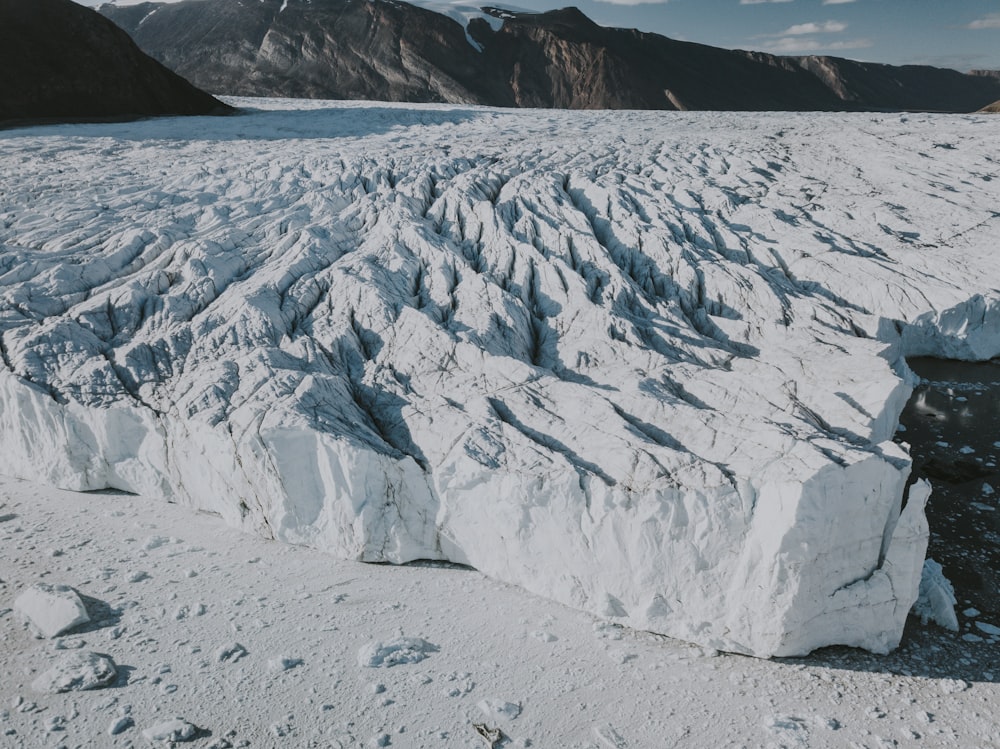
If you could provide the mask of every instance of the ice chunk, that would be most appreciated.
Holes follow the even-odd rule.
[[[15,600],[14,607],[43,637],[53,638],[91,620],[86,609],[76,590],[68,586],[38,583],[23,591]]]
[[[987,622],[977,621],[975,623],[976,628],[982,632],[992,637],[1000,636],[1000,627]]]
[[[181,717],[174,717],[157,723],[143,730],[142,734],[147,740],[157,742],[184,742],[193,740],[198,735],[198,728]]]
[[[97,689],[112,684],[117,676],[117,667],[109,656],[87,651],[76,651],[59,657],[54,665],[34,680],[31,687],[36,691],[48,693],[60,693],[70,691],[80,691]]]
[[[954,608],[957,602],[952,584],[944,575],[941,565],[932,559],[928,559],[924,562],[917,600],[911,612],[920,618],[925,625],[930,620],[950,631],[959,632],[959,624]]]
[[[113,736],[119,735],[130,728],[134,725],[134,720],[131,716],[123,715],[112,720],[108,727],[107,731],[108,735]]]
[[[221,663],[234,663],[247,655],[247,651],[244,646],[237,642],[232,642],[218,648],[215,652],[215,660]]]
[[[268,670],[274,673],[278,673],[294,669],[300,666],[304,663],[303,659],[286,656],[278,656],[268,660]]]
[[[402,637],[388,642],[372,641],[361,647],[358,654],[358,664],[363,667],[389,667],[397,665],[417,663],[427,658],[429,654],[438,651],[438,647],[421,638],[407,637]]]
[[[516,718],[520,715],[522,709],[520,703],[513,703],[503,700],[488,698],[478,702],[477,707],[486,715],[493,718],[501,718],[507,720],[512,720]]]

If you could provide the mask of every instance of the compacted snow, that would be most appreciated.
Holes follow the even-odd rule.
[[[729,651],[765,656],[802,654],[831,643],[891,651],[917,594],[927,541],[925,482],[905,489],[910,457],[891,439],[914,380],[902,356],[916,354],[981,359],[1000,354],[1000,264],[995,261],[1000,181],[995,146],[999,123],[986,117],[506,111],[471,108],[254,101],[240,117],[14,130],[0,136],[0,342],[0,431],[5,473],[75,490],[117,488],[187,505],[260,535],[362,561],[451,560],[611,621]],[[387,633],[359,658],[438,658],[433,647]],[[273,673],[296,674],[298,653],[269,653]],[[492,720],[518,701],[498,694],[482,715]],[[599,739],[615,747],[618,727]]]
[[[0,745],[6,749],[140,747],[166,746],[165,739],[187,735],[198,749],[235,747],[485,749],[499,730],[503,747],[570,749],[765,747],[777,748],[994,747],[1000,745],[999,637],[969,643],[942,629],[913,624],[900,648],[886,657],[846,648],[825,649],[805,659],[766,660],[729,655],[612,624],[470,571],[436,563],[405,566],[367,565],[242,534],[213,517],[155,500],[113,493],[77,495],[10,479],[0,479]],[[55,638],[37,639],[11,605],[19,592],[42,580],[75,586],[92,615],[92,621]],[[118,672],[111,684],[80,691],[108,671],[93,653],[111,660]],[[79,679],[70,691],[57,691],[71,676]],[[971,618],[960,611],[963,628],[984,618]]]

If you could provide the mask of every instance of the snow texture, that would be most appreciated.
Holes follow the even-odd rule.
[[[37,583],[20,594],[14,601],[14,607],[42,637],[53,638],[91,620],[79,595],[73,588],[63,585],[51,585],[44,583]]]
[[[109,656],[87,651],[79,651],[59,656],[56,663],[33,682],[32,686],[35,691],[55,694],[70,691],[83,691],[97,689],[112,684],[117,676],[117,667]]]
[[[617,622],[726,650],[763,656],[800,654],[835,642],[885,652],[895,647],[918,588],[927,540],[925,483],[912,486],[902,508],[910,459],[891,439],[913,381],[902,356],[913,353],[982,358],[1000,353],[1000,264],[994,261],[999,190],[993,146],[998,125],[984,117],[527,112],[318,102],[255,102],[261,111],[221,121],[195,120],[10,130],[0,139],[0,258],[0,436],[7,472],[72,489],[118,488],[183,503],[257,534],[363,561],[450,560]]]

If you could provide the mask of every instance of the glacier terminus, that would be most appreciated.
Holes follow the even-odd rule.
[[[1000,165],[998,120],[976,115],[508,111],[478,107],[233,99],[246,112],[233,117],[24,128],[0,132],[0,472],[77,490],[118,488],[212,512],[248,532],[366,562],[448,560],[619,623],[734,652],[763,656],[798,655],[835,643],[886,653],[897,645],[918,589],[928,537],[925,482],[908,485],[910,455],[892,439],[914,382],[907,355],[982,360],[1000,355]]]

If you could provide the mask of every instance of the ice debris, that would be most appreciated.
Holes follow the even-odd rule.
[[[500,718],[508,720],[512,720],[516,718],[520,715],[522,709],[520,703],[513,703],[498,699],[488,698],[478,702],[477,707],[486,715],[493,718]]]
[[[218,648],[215,652],[215,660],[221,663],[234,663],[247,655],[247,651],[244,646],[237,642],[232,642]]]
[[[945,576],[941,565],[931,558],[924,561],[919,587],[918,597],[911,612],[920,618],[925,626],[930,620],[944,628],[955,632],[959,632],[959,624],[954,608],[957,602],[953,586]]]
[[[54,665],[34,680],[32,687],[35,691],[54,694],[72,691],[80,691],[97,689],[112,684],[117,676],[117,667],[113,660],[107,655],[86,651],[75,651],[59,657]]]
[[[198,735],[198,727],[180,717],[174,717],[155,724],[143,730],[142,734],[147,740],[157,742],[184,742],[193,740]]]
[[[370,642],[361,647],[358,653],[358,664],[362,667],[389,667],[404,664],[410,664],[422,661],[431,653],[437,652],[439,648],[421,638],[409,637],[401,637],[389,642],[375,641]]]
[[[75,590],[69,586],[38,583],[23,591],[15,600],[14,607],[42,637],[53,638],[91,620],[82,600]]]
[[[107,731],[108,735],[113,736],[120,734],[132,727],[134,724],[134,719],[128,715],[123,715],[113,719],[109,725]]]

